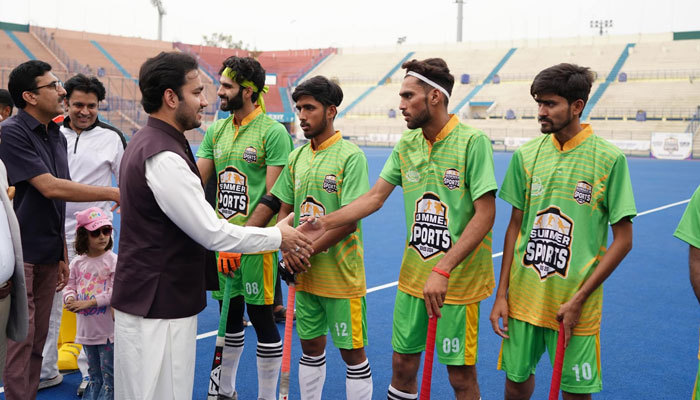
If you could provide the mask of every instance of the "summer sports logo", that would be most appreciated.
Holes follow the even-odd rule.
[[[257,151],[254,147],[250,146],[244,150],[243,155],[243,160],[244,160],[249,163],[255,163],[257,160]]]
[[[325,215],[325,208],[322,203],[318,202],[311,196],[307,196],[307,197],[300,207],[300,218],[312,216],[318,218]]]
[[[574,199],[580,204],[588,203],[589,204],[591,203],[592,195],[592,189],[593,189],[592,185],[587,182],[583,181],[579,181],[576,186],[573,196]]]
[[[337,177],[334,175],[330,174],[325,176],[323,183],[323,188],[326,192],[331,193],[337,192]]]
[[[218,176],[218,199],[217,210],[226,220],[238,214],[247,215],[249,200],[247,188],[247,179],[246,175],[238,171],[235,167],[229,166],[220,172]]]
[[[557,274],[566,278],[570,261],[573,227],[573,221],[557,207],[549,207],[548,209],[538,212],[534,222],[523,260],[524,266],[532,266],[538,273],[541,280],[545,280],[551,275]]]
[[[421,199],[416,200],[416,206],[414,216],[414,223],[411,229],[411,236],[409,244],[412,247],[420,254],[423,259],[427,259],[436,255],[442,252],[447,252],[451,247],[452,242],[448,227],[448,209],[447,205],[440,201],[439,197],[435,194],[431,192],[426,192]]]
[[[459,188],[460,184],[460,174],[458,170],[450,168],[446,170],[444,175],[443,182],[446,187],[451,190]]]

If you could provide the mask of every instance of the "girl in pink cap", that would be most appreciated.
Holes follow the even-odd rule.
[[[83,400],[113,400],[113,389],[114,385],[113,370],[114,321],[110,305],[117,255],[111,251],[113,244],[111,222],[104,211],[97,207],[92,207],[76,213],[77,228],[75,246],[77,256],[71,261],[69,280],[63,291],[64,304],[67,310],[77,313],[77,332],[75,342],[83,345],[88,359],[88,370],[90,381],[83,395]]]

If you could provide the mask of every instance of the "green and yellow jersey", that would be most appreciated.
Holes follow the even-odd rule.
[[[319,217],[337,210],[353,201],[369,190],[367,161],[363,152],[355,145],[342,139],[341,132],[337,132],[314,150],[309,143],[294,150],[289,156],[287,165],[272,189],[272,193],[284,203],[292,204],[295,215],[295,226],[301,217],[310,216]],[[354,232],[327,250],[310,258],[311,268],[306,272],[297,276],[296,290],[311,293],[320,296],[334,298],[355,298],[364,296],[366,291],[361,222],[358,222]]]
[[[219,120],[209,127],[196,156],[214,160],[217,184],[217,195],[216,210],[219,217],[237,225],[244,225],[257,205],[260,199],[266,192],[266,174],[268,166],[283,166],[293,147],[292,138],[282,124],[262,113],[261,108],[257,107],[238,125],[234,124],[233,114],[225,119]]]
[[[700,249],[700,185],[694,193],[673,235],[694,247]],[[700,359],[700,349],[697,357]]]
[[[464,229],[475,213],[473,201],[498,188],[495,178],[491,142],[484,133],[461,122],[453,115],[438,135],[433,146],[425,139],[421,129],[407,130],[393,150],[382,171],[380,176],[388,182],[403,188],[407,234],[399,280],[399,290],[418,298],[423,298],[423,287],[432,269],[459,238]],[[450,304],[466,304],[479,301],[491,295],[494,285],[494,278],[491,249],[493,233],[489,232],[473,252],[451,272],[445,303]]]
[[[608,225],[637,215],[626,158],[618,148],[594,134],[590,126],[583,124],[583,130],[561,147],[553,134],[547,134],[526,143],[514,153],[500,191],[500,197],[523,212],[523,222],[515,244],[508,294],[509,312],[511,317],[538,326],[559,330],[556,315],[561,304],[567,302],[590,276],[607,251]],[[577,335],[593,335],[599,332],[602,306],[602,285],[585,302],[578,324],[573,331]]]

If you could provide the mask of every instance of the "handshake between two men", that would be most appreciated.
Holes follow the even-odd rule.
[[[302,217],[297,228],[293,227],[295,213],[291,213],[279,221],[275,226],[280,230],[282,239],[280,246],[283,256],[284,262],[289,273],[297,273],[306,271],[311,265],[309,259],[316,253],[312,245],[317,240],[322,237],[325,231],[318,218],[312,216]],[[217,261],[217,265],[219,272],[232,276],[235,271],[240,267],[241,257],[241,253],[225,252],[219,252],[219,256]]]

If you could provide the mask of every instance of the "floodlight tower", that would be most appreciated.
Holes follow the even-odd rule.
[[[463,14],[463,7],[465,0],[455,0],[455,2],[458,6],[457,21],[457,42],[462,42],[462,36]]]
[[[604,35],[609,33],[609,29],[613,28],[613,20],[611,19],[602,20],[601,18],[597,20],[590,20],[590,28],[593,30],[598,32],[600,36]]]
[[[162,23],[163,17],[166,13],[166,11],[162,3],[162,0],[151,0],[151,4],[155,7],[157,8],[158,13],[159,17],[158,22],[158,40],[162,40]]]

